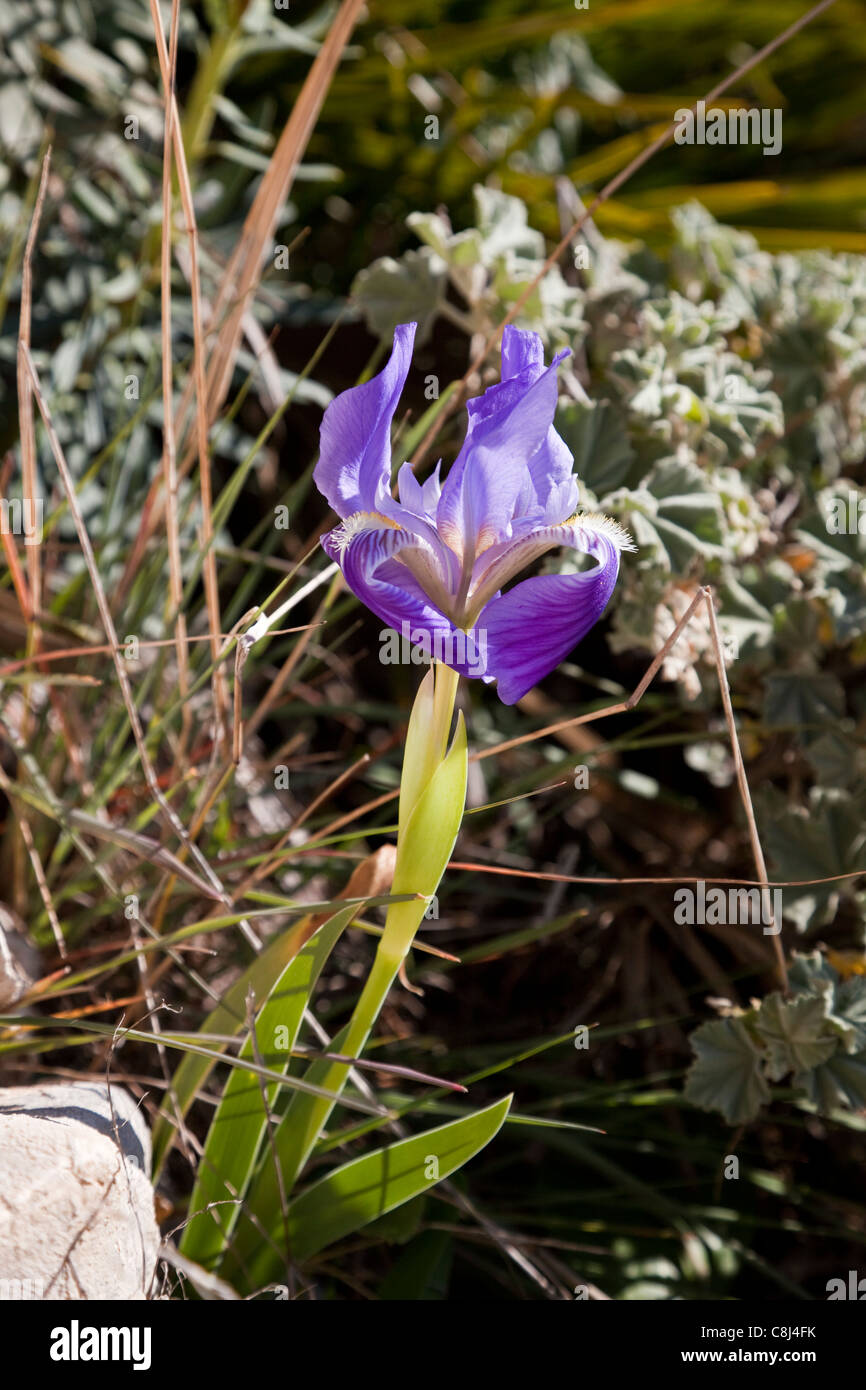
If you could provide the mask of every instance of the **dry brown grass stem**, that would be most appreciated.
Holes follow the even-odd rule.
[[[174,91],[174,67],[165,43],[157,0],[151,0],[151,10],[164,89],[170,96],[172,137],[179,189],[189,243],[190,270],[189,277],[193,322],[193,365],[202,523],[201,542],[204,554],[203,571],[213,669],[214,712],[218,743],[224,751],[226,746],[229,702],[225,670],[218,660],[221,622],[216,557],[213,549],[212,492],[206,398],[205,339],[198,254],[198,232],[191,186]]]
[[[172,143],[176,112],[174,96],[179,16],[179,0],[172,0],[167,71],[164,72],[165,108],[162,191],[161,266],[161,338],[163,406],[163,474],[166,502],[166,527],[169,573],[169,593],[175,626],[178,684],[182,701],[182,728],[177,760],[182,764],[191,729],[192,711],[186,698],[189,688],[189,669],[186,639],[186,620],[183,611],[183,582],[180,543],[178,486],[174,410],[171,279],[172,227]]]

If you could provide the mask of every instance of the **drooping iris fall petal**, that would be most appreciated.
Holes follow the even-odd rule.
[[[596,566],[572,575],[541,575],[518,582],[512,589],[487,603],[479,623],[485,631],[489,669],[497,675],[497,692],[504,704],[513,704],[565,658],[601,617],[615,588],[619,565],[619,550],[623,544],[622,536],[608,535],[591,525],[577,525],[560,528],[567,533],[561,541],[594,557]]]

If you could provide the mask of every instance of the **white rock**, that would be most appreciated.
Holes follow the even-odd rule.
[[[146,1120],[127,1091],[105,1083],[82,1081],[0,1089],[0,1299],[34,1297],[58,1300],[141,1300],[149,1295],[160,1240],[150,1180],[150,1137]]]
[[[38,952],[28,942],[22,920],[5,904],[0,904],[0,1009],[5,1009],[14,1004],[29,991],[38,975],[40,967]]]

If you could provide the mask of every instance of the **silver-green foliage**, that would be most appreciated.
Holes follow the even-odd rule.
[[[751,1008],[701,1025],[690,1038],[696,1056],[688,1074],[684,1093],[687,1100],[703,1109],[719,1111],[730,1124],[743,1124],[755,1119],[762,1105],[773,1099],[773,1086],[780,1083],[825,1115],[839,1109],[861,1110],[866,1104],[866,978],[856,973],[845,980],[818,951],[808,955],[795,954],[790,976],[791,994],[772,993]]]

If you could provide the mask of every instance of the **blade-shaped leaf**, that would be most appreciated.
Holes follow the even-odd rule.
[[[270,943],[231,987],[205,1021],[203,1031],[213,1035],[238,1033],[244,1024],[246,1016],[245,1001],[250,989],[256,998],[265,998],[283,971],[327,918],[313,915],[304,917]],[[156,1181],[176,1135],[178,1118],[186,1114],[199,1088],[209,1074],[216,1061],[189,1053],[184,1059],[173,1077],[171,1092],[166,1096],[153,1130],[153,1174]],[[352,874],[342,896],[366,901],[388,891],[393,874],[393,847],[384,846],[363,861]]]
[[[425,1191],[460,1168],[490,1142],[504,1122],[513,1097],[509,1096],[482,1110],[419,1135],[408,1138],[346,1163],[309,1187],[288,1206],[288,1231],[292,1259],[301,1262]],[[271,1250],[263,1246],[251,1272],[256,1280],[267,1280]]]
[[[261,1147],[267,1121],[260,1081],[253,1075],[234,1069],[227,1080],[221,1101],[211,1123],[189,1208],[193,1215],[185,1229],[181,1245],[183,1254],[203,1265],[220,1254],[237,1222],[238,1205],[221,1207],[216,1218],[204,1209],[211,1203],[244,1197]],[[274,1070],[287,1069],[307,1002],[332,949],[357,909],[353,904],[334,915],[301,950],[279,976],[256,1020],[257,1048],[262,1061]],[[241,1061],[254,1058],[252,1038],[248,1038],[240,1054]],[[278,1088],[269,1085],[266,1089],[268,1107],[272,1106]]]
[[[305,923],[303,919],[272,941],[230,988],[205,1021],[202,1030],[215,1035],[238,1032],[243,1025],[245,1014],[245,999],[250,988],[257,997],[266,994],[272,982],[292,959],[303,944]],[[185,1115],[197,1092],[216,1062],[195,1054],[187,1054],[173,1076],[171,1093],[166,1097],[153,1129],[153,1178],[157,1180],[168,1152],[176,1136],[176,1117]]]
[[[435,892],[453,849],[462,817],[465,800],[467,769],[467,741],[463,716],[459,716],[452,745],[415,804],[402,836],[394,875],[395,893],[408,890],[396,888],[397,882],[413,884],[409,891],[431,895]],[[385,932],[352,1020],[332,1041],[333,1051],[359,1055],[423,915],[425,902],[393,903],[388,913]],[[293,1098],[275,1131],[274,1144],[280,1166],[283,1189],[290,1192],[333,1109],[333,1103],[299,1095]],[[264,1155],[250,1188],[249,1207],[268,1229],[280,1207],[280,1187],[271,1154]],[[349,1065],[320,1059],[310,1063],[304,1079],[332,1093],[340,1093],[350,1070]],[[241,1216],[231,1256],[248,1263],[260,1241],[254,1224]]]

